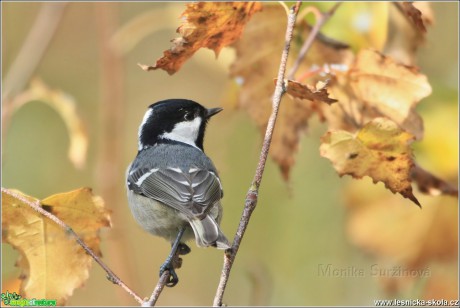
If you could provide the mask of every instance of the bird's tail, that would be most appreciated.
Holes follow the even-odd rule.
[[[206,247],[211,246],[215,247],[219,249],[227,249],[231,247],[231,246],[228,240],[220,229],[218,224],[210,215],[206,215],[204,219],[194,219],[190,220],[190,224],[194,232],[197,246],[202,247]]]

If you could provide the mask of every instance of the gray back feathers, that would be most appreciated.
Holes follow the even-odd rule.
[[[214,166],[210,159],[200,150],[192,146],[180,144],[169,143],[167,144],[159,144],[144,150],[139,153],[129,170],[127,179],[129,189],[136,193],[141,194],[170,206],[184,214],[190,219],[195,218],[203,219],[214,205],[221,199],[223,194],[221,184]]]

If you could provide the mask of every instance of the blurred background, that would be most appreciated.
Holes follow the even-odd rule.
[[[173,77],[160,70],[148,72],[141,70],[137,64],[153,64],[171,45],[185,4],[177,3],[118,2],[106,3],[6,3],[2,2],[2,187],[18,189],[38,198],[87,186],[103,197],[112,214],[113,228],[101,231],[103,259],[124,282],[142,296],[149,296],[157,282],[159,269],[170,249],[168,242],[145,233],[135,222],[126,203],[124,171],[137,152],[137,128],[148,105],[165,98],[189,98],[209,107],[223,106],[226,110],[211,120],[204,148],[219,170],[225,190],[223,228],[229,239],[234,236],[259,156],[262,139],[258,129],[245,112],[237,109],[235,87],[228,76],[228,69],[236,55],[231,48],[224,48],[217,59],[211,50],[199,50]],[[456,197],[426,196],[415,190],[415,194],[424,207],[421,211],[407,200],[384,189],[382,184],[374,185],[369,178],[351,181],[349,177],[339,178],[329,161],[319,156],[319,138],[327,129],[315,116],[301,142],[289,184],[284,182],[278,168],[272,161],[268,161],[261,187],[259,203],[240,248],[223,302],[232,305],[373,305],[373,299],[396,298],[458,298],[458,210]],[[422,101],[417,108],[424,120],[425,138],[414,145],[416,158],[420,165],[457,186],[458,170],[458,3],[431,3],[435,23],[429,27],[426,41],[418,52],[417,64],[433,86],[433,94]],[[199,249],[191,242],[192,253],[184,257],[183,267],[177,271],[181,282],[172,289],[165,288],[158,305],[211,305],[219,279],[223,259],[222,252],[214,249]],[[7,102],[30,87],[31,82],[39,83],[73,101],[88,141],[87,157],[68,158],[69,136],[65,122],[49,104],[34,100],[11,112]],[[76,306],[136,305],[135,301],[118,287],[108,282],[99,266],[94,265],[85,286],[76,290],[67,304]],[[341,35],[335,29],[353,25],[363,18],[353,3],[344,3],[324,30],[328,35]],[[19,253],[2,243],[2,291],[19,276],[19,269],[14,266]],[[364,43],[350,36],[344,40],[353,46]],[[29,35],[32,30],[39,39],[34,41]]]

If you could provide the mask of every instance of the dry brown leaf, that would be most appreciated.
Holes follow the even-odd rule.
[[[309,86],[296,81],[291,80],[287,80],[286,92],[295,98],[308,100],[316,102],[323,102],[329,104],[333,103],[338,101],[329,97],[329,93],[327,91],[327,82],[318,82],[316,87]],[[275,79],[275,86],[278,79]]]
[[[80,287],[88,278],[92,259],[75,240],[53,222],[37,213],[24,202],[2,191],[2,240],[10,244],[21,253],[21,257],[17,264],[21,269],[21,276],[23,280],[20,293],[23,297],[34,298],[56,299],[59,306],[63,305],[76,288]],[[99,228],[110,226],[110,218],[101,198],[92,194],[91,188],[82,188],[70,192],[53,195],[41,201],[42,207],[47,211],[57,216],[71,227],[95,253],[100,255],[99,240]],[[14,193],[33,202],[37,202],[38,200],[14,190]]]
[[[187,60],[200,48],[205,47],[214,50],[216,57],[222,48],[233,43],[240,37],[244,27],[253,14],[261,10],[262,6],[260,2],[195,2],[187,4],[187,9],[183,12],[182,17],[185,21],[176,31],[182,36],[172,40],[173,46],[168,50],[164,51],[163,57],[159,58],[154,66],[140,65],[145,70],[163,69],[171,75],[178,71],[183,64]]]
[[[422,192],[433,196],[437,196],[443,194],[449,195],[453,196],[458,197],[458,188],[435,176],[429,172],[420,167],[421,166],[416,165],[412,170],[411,174],[411,178],[417,183],[418,189]]]
[[[329,131],[321,139],[322,143],[320,147],[321,155],[331,160],[337,172],[342,176],[347,174],[359,179],[365,176],[371,177],[375,183],[379,182],[383,182],[388,189],[395,193],[399,193],[406,198],[408,198],[420,207],[420,204],[413,194],[411,185],[410,172],[414,164],[412,155],[412,151],[409,145],[414,138],[412,135],[402,130],[393,121],[383,118],[377,118],[366,124],[356,135],[345,131]]]
[[[264,5],[262,12],[255,15],[247,25],[242,36],[235,44],[237,57],[231,68],[231,74],[241,86],[239,98],[239,106],[247,112],[259,128],[263,135],[271,112],[272,103],[271,99],[275,88],[272,81],[277,76],[280,56],[283,49],[286,24],[286,14],[283,8],[277,5]],[[279,166],[285,179],[289,178],[289,171],[294,162],[301,134],[306,127],[308,119],[315,112],[316,102],[294,99],[284,95],[271,144],[270,155]],[[312,69],[312,64],[321,65],[328,63],[341,63],[351,58],[351,51],[343,46],[315,41],[298,71],[298,76]],[[300,45],[308,36],[309,28],[305,22],[296,25],[293,42],[291,46],[287,68],[291,66],[299,52]]]

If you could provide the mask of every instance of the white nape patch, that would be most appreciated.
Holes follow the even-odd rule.
[[[196,117],[193,121],[187,121],[181,122],[176,124],[171,132],[165,133],[160,136],[162,138],[185,143],[193,146],[197,148],[196,143],[197,137],[198,139],[199,129],[202,121],[200,117]]]
[[[159,169],[157,168],[153,168],[155,169],[152,169],[146,173],[141,176],[136,182],[135,184],[138,186],[141,186],[144,180],[148,177],[153,173],[158,171]]]
[[[189,173],[193,173],[199,170],[200,169],[194,168],[193,167],[189,169]]]
[[[139,151],[143,149],[144,145],[141,143],[140,139],[143,126],[145,125],[148,119],[152,114],[152,110],[153,109],[149,108],[144,115],[143,119],[139,127],[138,132],[138,149]]]

